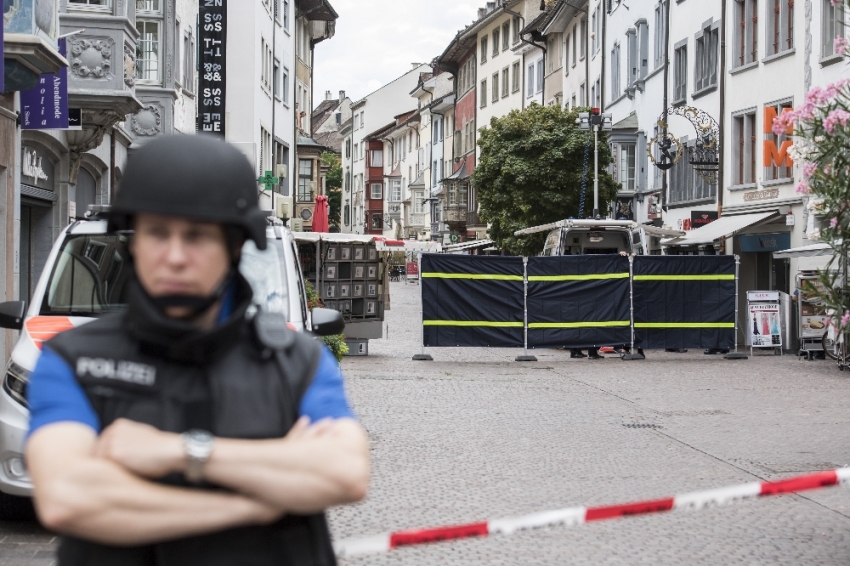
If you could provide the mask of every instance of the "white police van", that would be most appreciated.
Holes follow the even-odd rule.
[[[0,519],[12,520],[32,517],[30,497],[32,487],[23,458],[23,446],[28,427],[29,414],[25,399],[28,376],[34,368],[44,342],[60,332],[89,322],[100,315],[124,308],[126,304],[127,284],[132,276],[132,266],[128,250],[131,234],[106,233],[105,207],[89,212],[88,219],[74,222],[61,232],[50,253],[29,305],[21,301],[0,303],[0,326],[21,331],[6,368],[0,398]],[[333,320],[342,318],[339,313],[325,309],[308,310],[306,292],[295,242],[287,227],[270,225],[267,230],[268,249],[260,252],[250,240],[244,245],[240,270],[252,286],[256,303],[264,310],[284,314],[292,329],[309,332],[315,326],[334,327]]]

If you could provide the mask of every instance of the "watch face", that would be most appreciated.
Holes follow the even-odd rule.
[[[202,444],[206,444],[211,442],[214,440],[214,436],[210,433],[206,431],[198,429],[192,429],[194,430],[187,431],[186,435],[194,442]]]

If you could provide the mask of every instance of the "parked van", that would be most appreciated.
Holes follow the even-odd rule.
[[[0,400],[0,519],[13,520],[32,516],[30,498],[32,487],[23,458],[23,444],[28,428],[29,414],[26,401],[27,380],[39,357],[43,342],[60,332],[87,323],[101,315],[125,308],[127,301],[127,285],[132,276],[132,264],[128,249],[131,233],[106,233],[105,210],[89,215],[88,220],[74,222],[61,232],[50,253],[29,305],[22,302],[0,303],[0,327],[19,329],[20,335],[6,368]],[[243,246],[240,270],[252,286],[255,303],[264,310],[283,314],[296,331],[310,331],[312,326],[305,287],[294,239],[286,227],[270,225],[267,230],[268,247],[260,252],[251,240]],[[342,318],[334,310],[321,317],[326,326],[329,317]]]
[[[548,233],[541,256],[604,254],[614,254],[622,252],[639,255],[649,255],[656,250],[660,253],[659,238],[677,237],[685,234],[683,232],[655,227],[630,221],[602,220],[569,220],[533,227],[515,232],[515,236],[521,236],[544,232]]]

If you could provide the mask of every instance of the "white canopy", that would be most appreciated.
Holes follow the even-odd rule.
[[[460,243],[445,246],[444,251],[450,253],[464,251],[481,247],[487,247],[493,245],[494,241],[487,239],[482,240],[477,240]]]
[[[321,241],[343,244],[360,243],[365,244],[369,244],[383,238],[370,235],[365,235],[338,233],[299,232],[292,232],[294,239],[300,242],[308,242],[315,243]]]
[[[776,259],[794,259],[808,257],[825,256],[829,256],[833,255],[834,251],[832,247],[828,244],[823,242],[781,251],[773,252],[773,257]]]
[[[752,214],[724,216],[698,229],[686,232],[684,236],[661,242],[666,246],[690,246],[711,244],[716,240],[733,236],[747,227],[757,224],[777,215],[776,211]]]

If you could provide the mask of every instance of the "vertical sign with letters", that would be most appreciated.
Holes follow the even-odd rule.
[[[227,0],[199,0],[199,18],[200,22],[199,37],[199,88],[201,103],[198,113],[197,131],[205,133],[211,133],[225,137],[226,73],[227,22]]]
[[[36,87],[20,92],[21,118],[21,129],[68,129],[68,84],[67,67],[62,67],[56,74],[42,74]],[[58,42],[59,54],[66,56],[66,39],[62,38]]]

